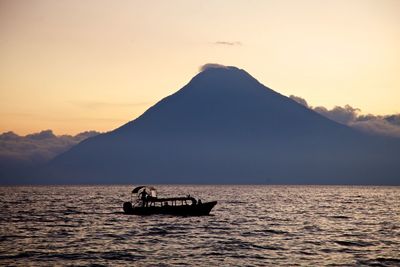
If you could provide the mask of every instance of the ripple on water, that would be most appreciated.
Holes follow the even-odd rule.
[[[0,213],[0,265],[23,265],[28,262],[32,265],[100,266],[119,265],[156,266],[203,266],[207,265],[224,266],[291,266],[295,265],[314,266],[328,265],[335,266],[363,265],[372,266],[400,266],[400,231],[398,214],[400,214],[400,187],[280,186],[156,186],[163,195],[190,194],[205,200],[217,200],[218,204],[212,212],[213,216],[197,217],[150,216],[145,217],[124,215],[121,211],[121,204],[130,198],[131,187],[126,186],[57,186],[53,187],[0,187],[0,199],[2,206]]]
[[[357,241],[347,241],[337,240],[339,241],[335,241],[335,243],[343,246],[358,247],[363,247],[374,246],[374,243],[369,242]]]

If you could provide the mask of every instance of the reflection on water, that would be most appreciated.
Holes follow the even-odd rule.
[[[157,186],[160,195],[192,195],[206,200],[218,200],[211,216],[199,217],[178,217],[157,215],[145,217],[122,214],[122,203],[130,198],[130,186],[0,187],[0,265],[55,265],[133,265],[138,266],[159,265],[163,266],[188,265],[194,266],[217,265],[221,266],[310,265],[318,266],[323,265],[340,266],[345,265],[400,266],[400,187],[348,187],[326,186],[167,186]]]

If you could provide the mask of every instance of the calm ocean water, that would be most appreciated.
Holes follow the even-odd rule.
[[[277,266],[319,266],[323,265],[338,266],[360,265],[381,266],[400,266],[400,187],[295,186],[157,186],[160,195],[190,195],[202,198],[204,202],[213,199],[219,201],[211,216],[195,217],[149,216],[122,215],[122,203],[130,198],[131,186],[84,186],[0,187],[0,265],[38,266],[61,265],[82,265],[189,266]]]

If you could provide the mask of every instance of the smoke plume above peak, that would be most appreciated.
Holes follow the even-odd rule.
[[[224,65],[216,63],[207,63],[203,65],[199,68],[200,73],[201,72],[204,71],[208,69],[218,68],[227,69],[228,67]]]

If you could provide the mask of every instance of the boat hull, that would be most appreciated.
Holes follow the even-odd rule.
[[[167,206],[162,206],[136,207],[132,207],[131,203],[129,202],[124,203],[123,209],[125,214],[142,215],[165,214],[169,215],[188,216],[199,216],[208,215],[212,209],[217,203],[217,201],[210,202],[206,202],[201,204],[191,205]]]

